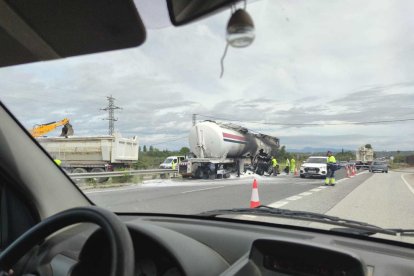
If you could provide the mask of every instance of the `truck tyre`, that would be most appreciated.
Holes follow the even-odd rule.
[[[98,178],[93,178],[97,183],[101,183],[105,182],[109,180],[109,177],[96,177]],[[106,171],[102,168],[94,168],[90,171],[93,173],[100,172],[104,172]]]
[[[203,172],[200,167],[198,167],[195,172],[194,177],[197,179],[202,179],[203,177]]]
[[[87,170],[83,168],[76,168],[71,172],[74,173],[87,173]],[[84,184],[86,181],[86,179],[73,179],[73,180],[75,183],[81,185],[79,184]]]
[[[305,178],[305,175],[304,174],[300,174],[300,178]]]

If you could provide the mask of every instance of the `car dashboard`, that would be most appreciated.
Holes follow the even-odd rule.
[[[237,221],[226,219],[209,219],[179,216],[131,215],[119,215],[127,225],[134,243],[136,275],[304,275],[308,276],[319,275],[347,276],[352,275],[378,276],[383,275],[414,275],[414,248],[403,247],[397,242],[381,242],[377,239],[357,238],[341,234],[332,234],[322,230],[309,230],[304,228]],[[37,251],[37,262],[41,275],[108,275],[110,259],[110,254],[106,238],[96,226],[89,224],[81,224],[59,232],[45,241]]]

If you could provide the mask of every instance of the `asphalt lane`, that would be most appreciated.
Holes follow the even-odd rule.
[[[327,214],[363,221],[380,226],[384,228],[395,228],[414,229],[414,222],[413,218],[414,210],[414,189],[413,185],[414,175],[398,172],[391,171],[387,174],[381,173],[376,173],[351,193],[342,201],[331,209]]]
[[[149,181],[143,185],[137,185],[125,188],[118,189],[90,191],[86,193],[96,204],[118,212],[149,212],[194,214],[214,209],[229,208],[249,207],[252,190],[253,175],[248,177],[212,180],[182,180],[178,181],[166,180],[159,180]],[[304,179],[290,175],[280,175],[276,177],[254,176],[258,182],[260,203],[264,205],[268,205],[276,207],[282,207],[285,202],[297,201],[303,197],[316,192],[311,190],[317,189],[323,184],[324,179]],[[337,197],[332,202],[340,198],[342,198],[361,182],[354,180],[355,184],[347,186],[347,189],[337,189]],[[344,176],[343,172],[338,173],[339,178]],[[304,210],[308,210],[312,207],[307,205]]]

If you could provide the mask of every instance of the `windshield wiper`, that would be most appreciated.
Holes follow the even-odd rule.
[[[388,228],[387,230],[393,231],[397,233],[397,235],[408,236],[414,236],[414,229],[404,229]]]
[[[365,232],[354,231],[354,233],[369,235],[379,233],[391,235],[398,235],[399,232],[398,229],[386,229],[370,224],[362,222],[316,213],[304,211],[300,211],[277,208],[262,205],[255,208],[243,208],[223,209],[219,209],[200,213],[199,216],[214,217],[225,215],[242,215],[246,214],[251,215],[268,216],[300,220],[329,224],[361,230]],[[335,228],[334,231],[338,230],[340,228]]]

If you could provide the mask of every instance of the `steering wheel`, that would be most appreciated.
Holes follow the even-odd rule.
[[[30,229],[16,240],[0,254],[0,269],[3,271],[9,271],[15,263],[29,251],[34,246],[53,233],[63,228],[73,224],[85,222],[92,223],[99,225],[107,236],[110,244],[111,256],[110,276],[133,276],[135,267],[133,244],[128,230],[126,226],[114,213],[98,207],[91,206],[89,207],[78,207],[61,212],[45,219]]]

